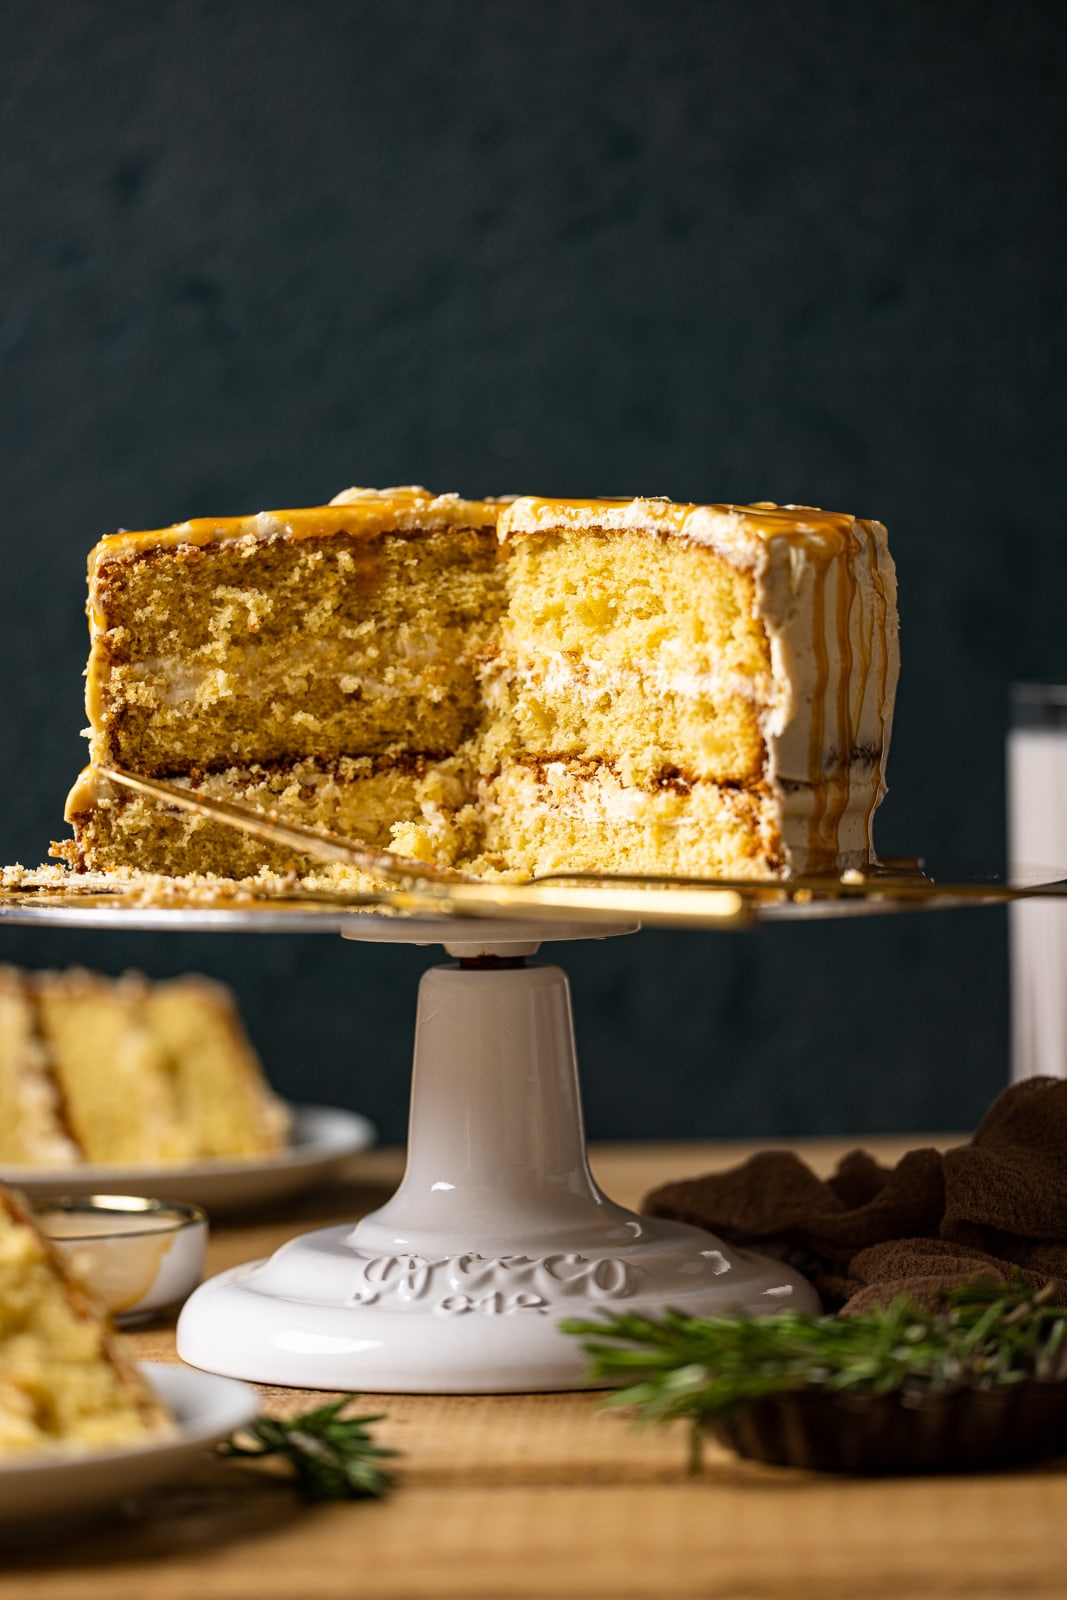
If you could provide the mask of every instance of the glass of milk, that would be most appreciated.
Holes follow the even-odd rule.
[[[1059,868],[1067,879],[1067,685],[1018,684],[1012,687],[1012,719],[1007,751],[1009,864],[1013,878],[1028,867]],[[1012,1076],[1015,1081],[1035,1075],[1067,1076],[1067,901],[1032,901],[1012,903],[1010,910],[1012,1005]]]

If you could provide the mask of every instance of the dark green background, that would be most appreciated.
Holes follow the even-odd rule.
[[[881,848],[987,861],[1003,854],[1003,741],[1011,679],[1067,677],[1063,620],[1065,4],[963,0],[497,0],[265,0],[207,4],[8,0],[0,14],[0,347],[3,353],[3,786],[0,857],[37,863],[57,833],[65,789],[82,762],[83,556],[100,533],[205,514],[320,501],[345,485],[423,482],[440,489],[808,501],[885,519],[899,566],[904,662]],[[567,949],[594,1136],[757,1134],[963,1126],[1007,1080],[1006,929],[1001,912],[973,912],[727,935],[658,934]],[[201,967],[235,984],[274,1079],[290,1096],[357,1106],[394,1139],[403,1129],[415,980],[432,953],[315,939],[150,937],[2,929],[0,959],[163,973]]]

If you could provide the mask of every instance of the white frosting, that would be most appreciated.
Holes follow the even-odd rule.
[[[790,861],[800,872],[829,851],[843,868],[864,864],[873,857],[872,818],[886,791],[885,774],[899,664],[895,571],[882,524],[854,522],[855,548],[834,560],[816,559],[801,545],[769,540],[756,570],[758,609],[768,633],[776,694],[763,720],[768,780],[780,803],[783,838]],[[821,786],[831,783],[829,798]]]

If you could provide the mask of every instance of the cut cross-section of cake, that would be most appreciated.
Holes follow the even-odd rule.
[[[350,491],[331,506],[181,524],[161,532],[121,534],[103,540],[90,556],[89,597],[92,643],[87,683],[91,759],[272,809],[376,845],[388,845],[393,823],[461,812],[470,791],[469,748],[483,717],[479,672],[494,646],[505,598],[495,505],[412,490]],[[288,867],[290,858],[217,824],[112,792],[87,772],[67,800],[78,865],[239,876]]]
[[[137,1370],[121,1357],[106,1320],[74,1280],[12,1193],[0,1187],[0,1457],[58,1448],[69,1450],[104,1450],[143,1443],[173,1430],[173,1423]]]
[[[881,800],[898,666],[895,574],[881,525],[809,509],[678,505],[665,500],[565,501],[521,499],[502,511],[498,532],[510,547],[508,605],[493,682],[499,719],[489,742],[486,848],[531,874],[596,863],[606,871],[766,877],[865,866],[873,859],[872,817]]]
[[[753,878],[867,867],[873,860],[872,817],[882,797],[899,659],[895,575],[881,524],[803,507],[674,504],[671,500],[465,500],[411,490],[349,491],[329,506],[105,538],[90,557],[91,652],[87,694],[92,759],[256,805],[427,861],[492,875],[590,871]],[[80,870],[121,867],[238,877],[314,866],[214,823],[118,792],[90,768],[67,801],[75,841],[56,850]]]

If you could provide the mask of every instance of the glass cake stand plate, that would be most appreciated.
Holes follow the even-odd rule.
[[[999,873],[925,877],[911,870],[861,881],[722,884],[576,879],[527,885],[413,884],[377,896],[211,899],[197,892],[153,905],[135,890],[87,895],[23,888],[0,895],[0,920],[82,927],[231,932],[338,933],[352,941],[440,944],[455,961],[424,973],[418,999],[408,1161],[401,1187],[385,1205],[356,1223],[322,1229],[290,1241],[270,1257],[224,1272],[195,1290],[178,1321],[178,1353],[195,1367],[264,1383],[336,1390],[460,1393],[566,1389],[581,1385],[585,1362],[579,1346],[559,1332],[558,1319],[606,1310],[649,1312],[671,1305],[693,1314],[818,1308],[814,1291],[797,1273],[692,1227],[642,1217],[611,1202],[593,1182],[586,1156],[568,983],[560,967],[527,964],[541,943],[622,935],[644,924],[738,930],[757,922],[938,909],[1064,892],[1063,873],[1035,872],[1009,882]]]
[[[558,874],[513,884],[488,880],[418,880],[368,893],[314,892],[280,883],[277,891],[261,892],[236,884],[174,880],[162,890],[160,879],[124,880],[101,887],[101,875],[57,881],[52,868],[24,874],[22,882],[0,889],[0,921],[109,929],[198,932],[347,932],[369,918],[377,928],[374,939],[429,945],[441,942],[441,926],[471,918],[512,925],[508,938],[535,924],[538,942],[579,937],[607,937],[611,931],[640,927],[737,928],[765,921],[815,920],[1008,903],[1017,899],[1067,896],[1067,869],[1033,865],[1012,870],[941,862],[936,871],[917,857],[865,876],[860,873],[784,880],[720,879]]]
[[[368,1119],[347,1109],[312,1106],[291,1106],[289,1145],[272,1155],[241,1159],[219,1158],[186,1163],[96,1163],[58,1169],[0,1164],[0,1182],[13,1186],[35,1201],[56,1197],[98,1194],[146,1195],[202,1205],[214,1216],[252,1206],[273,1203],[323,1183],[349,1168],[352,1157],[376,1143],[377,1131]]]
[[[248,1424],[258,1411],[258,1395],[244,1384],[164,1363],[140,1363],[140,1371],[175,1418],[175,1432],[126,1448],[73,1453],[45,1452],[6,1458],[0,1468],[0,1549],[11,1539],[20,1544],[27,1535],[51,1539],[75,1531],[77,1518],[115,1504],[125,1497],[181,1477],[206,1450]]]

